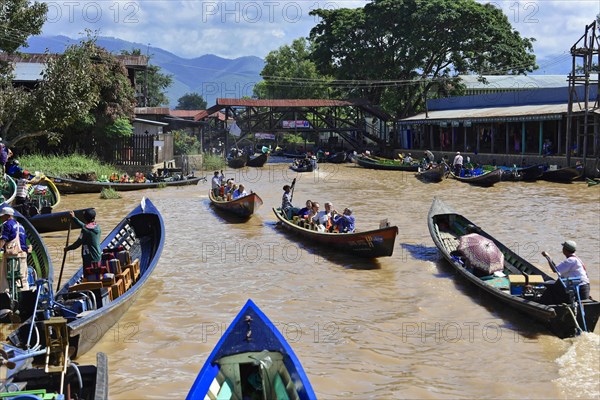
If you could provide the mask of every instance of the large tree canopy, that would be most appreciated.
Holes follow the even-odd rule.
[[[14,53],[17,49],[23,46],[27,46],[27,39],[33,35],[37,35],[41,33],[41,29],[46,19],[47,5],[43,3],[35,2],[32,3],[27,0],[3,0],[0,3],[0,53],[4,52],[10,54]],[[0,60],[0,76],[9,72],[7,68],[8,64]]]
[[[87,137],[104,138],[108,132],[122,131],[113,126],[120,118],[132,118],[135,104],[134,92],[124,67],[116,58],[105,50],[96,46],[94,38],[89,38],[76,45],[69,46],[63,54],[50,57],[43,74],[43,78],[35,88],[26,94],[25,101],[11,102],[13,115],[4,115],[2,134],[12,145],[27,138],[42,136],[58,139],[63,135],[83,134]]]
[[[376,0],[358,9],[313,10],[311,14],[320,17],[321,21],[311,30],[310,38],[314,46],[312,56],[320,73],[329,74],[340,80],[357,80],[349,94],[366,98],[400,117],[412,113],[422,106],[423,92],[430,93],[454,87],[456,83],[453,79],[459,74],[471,73],[484,74],[520,74],[529,72],[536,68],[532,45],[533,39],[523,38],[512,27],[503,12],[491,4],[481,4],[471,0]]]
[[[264,80],[256,85],[254,89],[254,95],[260,99],[275,98],[283,99],[304,98],[326,98],[328,94],[326,83],[327,79],[322,77],[317,71],[315,64],[311,59],[311,49],[306,39],[298,38],[290,45],[281,46],[278,50],[271,51],[265,58],[265,65],[261,73]]]
[[[178,104],[175,109],[178,110],[205,110],[207,106],[207,103],[200,94],[194,92],[192,93],[187,93],[178,99]]]

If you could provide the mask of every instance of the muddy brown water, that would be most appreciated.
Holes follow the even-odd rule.
[[[369,170],[351,164],[337,165],[322,164],[317,172],[298,175],[287,169],[287,164],[268,164],[261,169],[228,170],[224,172],[261,196],[265,205],[246,223],[234,223],[211,209],[207,195],[211,181],[193,187],[158,189],[124,193],[119,200],[99,200],[97,194],[63,196],[60,210],[95,206],[104,235],[146,195],[160,210],[166,223],[166,241],[160,262],[137,301],[114,327],[104,334],[92,351],[77,359],[81,363],[94,362],[97,350],[109,355],[110,399],[183,399],[220,336],[248,298],[252,299],[282,331],[301,361],[320,399],[571,398],[598,398],[600,394],[600,330],[563,341],[458,279],[448,264],[442,260],[429,235],[425,218],[435,195],[532,262],[550,272],[540,252],[546,249],[557,261],[561,259],[560,244],[566,239],[577,240],[579,257],[586,263],[591,278],[592,296],[600,299],[600,187],[575,184],[502,182],[491,188],[477,188],[450,179],[434,185],[420,182],[411,173]],[[374,260],[362,260],[323,248],[315,248],[278,230],[271,208],[281,205],[282,186],[294,178],[298,177],[293,199],[296,206],[308,200],[331,201],[338,210],[351,206],[357,219],[357,229],[374,229],[384,217],[400,228],[393,256]],[[66,232],[43,235],[53,255],[57,275],[60,268]],[[66,277],[79,261],[79,254],[71,251],[67,260]]]

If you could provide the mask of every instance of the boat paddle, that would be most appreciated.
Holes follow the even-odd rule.
[[[291,189],[290,203],[293,199],[294,189],[295,188],[296,178],[294,178],[292,182]]]
[[[561,273],[557,270],[556,265],[552,259],[546,251],[542,251],[541,255],[542,254],[547,260],[551,269],[557,274],[559,280],[562,284],[566,292],[567,288],[566,283],[562,279]],[[582,319],[584,325],[584,329],[587,333],[587,328],[586,324],[584,308],[579,294],[579,287],[576,287],[575,290],[577,295],[577,299],[581,313]]]
[[[69,244],[70,235],[72,223],[70,219],[68,230],[66,242],[65,249],[63,253],[63,257],[57,285],[57,293],[60,289],[60,286],[62,278],[64,268],[66,259],[67,252],[66,248]]]

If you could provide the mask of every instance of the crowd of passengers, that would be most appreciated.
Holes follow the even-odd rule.
[[[320,205],[317,201],[307,200],[305,206],[300,209],[293,207],[291,200],[291,188],[288,184],[283,187],[284,192],[282,200],[282,210],[287,219],[295,222],[300,225],[308,225],[308,229],[314,229],[321,232],[325,232],[350,233],[355,231],[355,219],[350,208],[345,208],[341,214],[334,208],[331,202],[324,202],[325,210],[320,210]]]

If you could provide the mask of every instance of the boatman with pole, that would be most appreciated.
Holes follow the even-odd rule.
[[[556,266],[546,252],[542,252],[542,256],[546,257],[552,269],[558,274],[559,278],[563,278],[578,281],[578,288],[579,300],[584,300],[589,298],[590,290],[590,283],[586,268],[584,264],[575,253],[577,248],[576,242],[572,240],[566,240],[562,245],[562,252],[566,259]],[[557,288],[564,288],[564,285],[558,282],[546,289],[540,301],[546,304],[557,304],[569,301],[561,294],[565,291]]]

